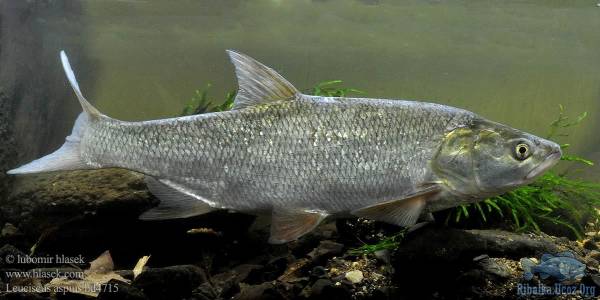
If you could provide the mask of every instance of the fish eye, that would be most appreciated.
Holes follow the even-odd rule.
[[[531,154],[530,149],[528,144],[522,143],[520,143],[516,145],[515,150],[515,155],[516,159],[520,160],[524,160],[528,158],[530,155]]]

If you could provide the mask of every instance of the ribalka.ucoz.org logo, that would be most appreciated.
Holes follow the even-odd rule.
[[[524,271],[523,278],[526,281],[530,281],[536,276],[542,281],[536,285],[532,285],[528,283],[519,283],[517,286],[517,294],[521,296],[542,295],[572,295],[579,294],[584,297],[594,297],[596,294],[596,287],[583,284],[577,284],[585,275],[586,265],[577,259],[572,252],[567,251],[554,255],[546,253],[541,257],[539,262],[534,258],[525,258],[521,259],[520,264]]]

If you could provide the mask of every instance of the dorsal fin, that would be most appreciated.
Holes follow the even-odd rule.
[[[226,50],[235,68],[239,88],[234,102],[233,109],[239,109],[255,105],[257,104],[289,99],[293,99],[299,93],[297,89],[284,78],[272,69],[253,59],[243,54],[230,50]]]

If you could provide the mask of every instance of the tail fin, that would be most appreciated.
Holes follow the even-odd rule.
[[[103,115],[84,98],[80,90],[76,79],[65,52],[61,50],[60,54],[63,67],[67,77],[84,111],[78,117],[75,122],[71,135],[66,137],[66,141],[57,151],[19,167],[8,171],[7,174],[24,174],[44,172],[64,170],[89,169],[90,168],[81,158],[80,141],[90,123],[99,118]]]

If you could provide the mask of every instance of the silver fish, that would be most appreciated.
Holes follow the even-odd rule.
[[[18,174],[65,170],[119,167],[147,174],[149,189],[162,201],[159,206],[144,213],[141,219],[163,219],[188,217],[219,209],[226,209],[257,214],[272,213],[270,243],[283,243],[294,240],[313,229],[326,217],[358,216],[404,226],[413,226],[421,216],[426,217],[432,212],[483,199],[531,182],[558,161],[561,155],[560,147],[555,143],[485,119],[469,111],[432,103],[397,100],[309,96],[301,93],[278,73],[248,56],[232,51],[227,51],[236,69],[239,88],[232,111],[140,122],[124,122],[103,115],[83,97],[64,50],[61,57],[67,77],[83,109],[64,145],[53,153],[8,172]]]

